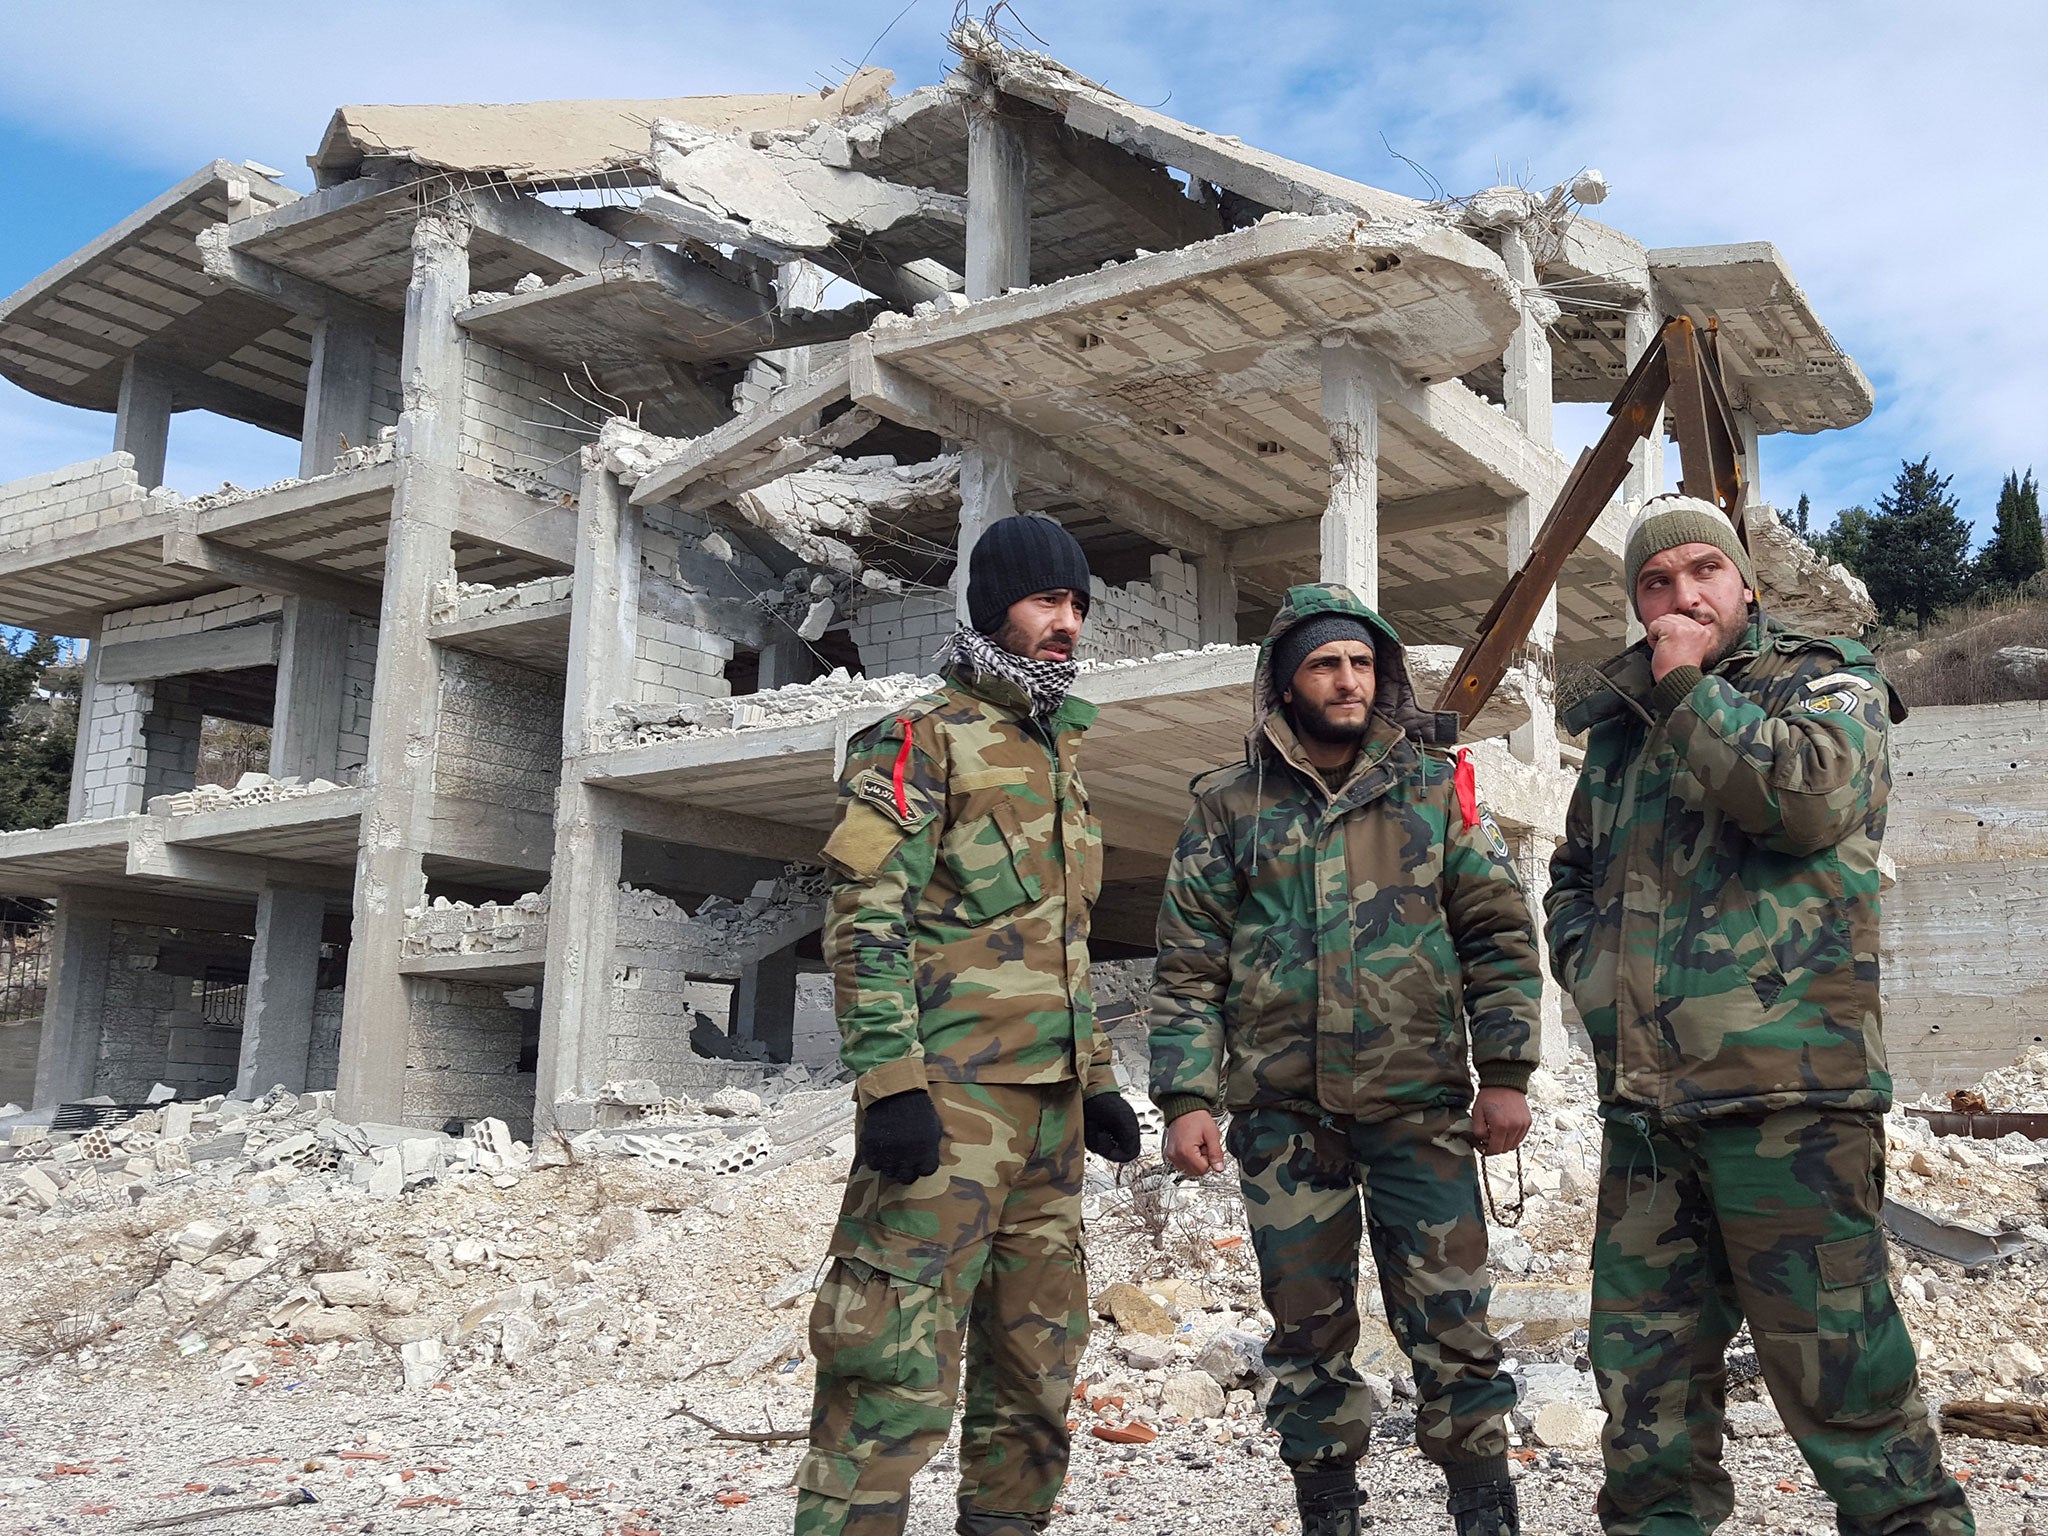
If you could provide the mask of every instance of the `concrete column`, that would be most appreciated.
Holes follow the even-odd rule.
[[[163,483],[169,427],[173,410],[173,390],[167,375],[145,358],[131,353],[124,365],[118,397],[113,450],[131,454],[139,483],[146,488],[156,488]]]
[[[996,94],[991,86],[986,99],[970,102],[968,109],[968,167],[965,292],[970,301],[997,296],[1010,288],[1028,286],[1030,279],[1030,152],[1020,121],[1001,115]]]
[[[1547,446],[1553,442],[1553,413],[1554,391],[1551,347],[1545,321],[1553,303],[1542,293],[1534,261],[1524,234],[1512,227],[1503,233],[1502,257],[1511,279],[1516,283],[1521,301],[1521,318],[1504,358],[1504,397],[1507,413],[1532,440]]]
[[[1204,644],[1238,644],[1238,592],[1234,562],[1226,555],[1195,559],[1198,620],[1198,638]]]
[[[1347,336],[1325,336],[1321,349],[1321,408],[1331,442],[1331,492],[1321,523],[1321,581],[1345,585],[1369,606],[1378,607],[1378,495],[1377,462],[1379,431],[1378,395],[1367,368],[1366,349]]]
[[[627,492],[593,447],[584,450],[565,697],[564,730],[565,765],[556,800],[549,922],[541,1010],[535,1109],[535,1128],[586,1129],[594,1096],[605,1070],[622,854],[622,830],[610,809],[611,795],[584,782],[581,759],[594,745],[594,731],[609,715],[611,700],[630,696],[639,604],[641,515],[627,500]]]
[[[1554,379],[1547,321],[1552,304],[1541,294],[1538,273],[1523,231],[1511,228],[1503,233],[1502,258],[1521,295],[1521,317],[1504,359],[1504,395],[1507,414],[1532,442],[1547,448],[1554,445]],[[1530,721],[1510,734],[1510,748],[1516,757],[1541,767],[1555,767],[1559,762],[1553,691],[1546,689]],[[1512,499],[1507,506],[1506,562],[1509,573],[1520,569],[1530,556],[1535,536],[1550,509],[1525,496]],[[1554,587],[1546,597],[1526,643],[1526,665],[1542,673],[1546,680],[1554,673],[1554,651],[1557,628],[1557,600]]]
[[[421,217],[414,227],[402,365],[405,399],[397,436],[399,467],[388,534],[379,624],[379,652],[363,781],[372,796],[362,820],[337,1090],[337,1113],[345,1119],[396,1122],[402,1117],[410,1028],[408,988],[398,969],[406,910],[424,901],[423,852],[431,820],[439,705],[437,656],[428,637],[435,589],[455,572],[449,528],[459,496],[464,337],[453,316],[469,302],[468,224],[454,204]]]
[[[286,597],[283,608],[268,770],[274,776],[335,779],[339,773],[339,743],[345,693],[350,614],[342,604],[302,597]]]
[[[793,944],[743,968],[731,1002],[731,1034],[736,1041],[756,1041],[766,1046],[770,1061],[787,1062],[792,1058],[796,994],[797,958]]]
[[[1664,491],[1666,483],[1665,433],[1661,413],[1657,428],[1631,451],[1632,467],[1624,483],[1623,494],[1631,519],[1644,503]],[[1664,321],[1653,297],[1646,297],[1639,306],[1629,312],[1625,325],[1625,359],[1631,371],[1657,339]],[[1631,644],[1643,637],[1645,632],[1634,611],[1632,594],[1623,591],[1625,640]]]
[[[970,554],[982,533],[996,521],[1015,515],[1014,497],[1018,477],[1012,463],[984,449],[970,445],[962,449],[961,476],[961,513],[956,545],[956,569],[954,577],[957,616],[962,623],[968,622],[967,594]]]
[[[334,458],[347,447],[365,445],[372,435],[371,408],[377,341],[369,331],[334,320],[321,320],[315,324],[302,437],[299,477],[310,478],[332,472]]]
[[[1547,832],[1526,830],[1509,833],[1513,860],[1532,914],[1538,955],[1547,956],[1545,933],[1546,918],[1543,903],[1549,887],[1549,861],[1557,839]],[[1563,1019],[1563,996],[1560,987],[1550,975],[1546,957],[1542,965],[1539,1048],[1541,1065],[1558,1072],[1566,1066],[1569,1042]]]
[[[77,821],[84,817],[88,799],[87,776],[92,744],[92,712],[97,683],[100,637],[104,621],[95,619],[81,670],[74,749],[66,821]]]
[[[37,1059],[33,1106],[39,1109],[91,1096],[101,1043],[101,1023],[110,956],[112,919],[90,907],[88,898],[76,888],[59,888],[56,894],[56,913],[50,936],[50,965]]]
[[[323,892],[301,888],[266,886],[258,895],[235,1096],[251,1100],[279,1084],[297,1094],[306,1088],[325,908]]]
[[[807,644],[794,633],[785,632],[760,650],[757,688],[766,690],[791,684],[808,682],[817,676],[816,658]]]
[[[1762,502],[1758,427],[1753,416],[1745,409],[1734,413],[1740,435],[1739,462],[1744,488],[1744,506],[1755,506]]]
[[[990,86],[984,99],[971,102],[968,109],[968,169],[965,292],[970,302],[993,297],[1030,282],[1030,152],[1019,121],[999,115],[996,92]],[[1016,474],[1013,466],[974,444],[962,448],[961,489],[962,505],[954,583],[958,616],[965,623],[969,555],[981,532],[995,521],[1013,515]]]

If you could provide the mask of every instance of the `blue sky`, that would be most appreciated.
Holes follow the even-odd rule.
[[[2007,469],[2047,463],[2048,313],[2040,278],[2048,236],[2040,152],[2048,140],[2038,66],[2048,54],[2048,6],[1581,0],[1532,5],[1158,0],[1019,0],[1015,10],[1064,62],[1135,100],[1272,150],[1400,191],[1425,192],[1381,138],[1457,192],[1515,179],[1541,187],[1597,165],[1614,187],[1598,216],[1653,245],[1770,239],[1784,252],[1822,317],[1876,384],[1878,413],[1852,431],[1765,440],[1764,497],[1783,506],[1807,491],[1821,515],[1882,492],[1902,458],[1930,454],[1982,526]],[[210,158],[254,159],[283,168],[296,188],[331,109],[345,102],[518,100],[800,89],[838,78],[863,57],[896,70],[901,91],[944,74],[946,1],[850,0],[621,6],[371,0],[343,7],[115,0],[17,0],[0,14],[0,293],[17,287]],[[167,482],[187,493],[294,473],[296,444],[191,412],[175,426]],[[0,381],[0,481],[105,452],[111,418],[52,406]],[[1597,407],[1566,411],[1558,432],[1567,452],[1597,427]]]

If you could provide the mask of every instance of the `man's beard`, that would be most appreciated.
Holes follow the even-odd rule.
[[[1370,728],[1370,709],[1355,725],[1332,721],[1324,710],[1297,698],[1290,706],[1293,723],[1300,734],[1321,744],[1336,746],[1354,746],[1364,740]]]
[[[1027,661],[1054,663],[1070,662],[1073,658],[1073,641],[1069,636],[1067,653],[1063,655],[1037,655],[1033,653],[1033,643],[1019,625],[1007,621],[993,638],[996,644],[1009,653]],[[1046,635],[1041,640],[1052,638]]]
[[[1745,610],[1713,625],[1713,643],[1701,664],[1701,671],[1711,673],[1742,639],[1749,626],[1749,613]]]

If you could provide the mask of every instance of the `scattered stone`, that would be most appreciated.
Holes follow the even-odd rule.
[[[1195,1370],[1171,1376],[1164,1383],[1160,1407],[1166,1415],[1195,1419],[1219,1418],[1224,1412],[1224,1388],[1213,1375],[1204,1370]]]
[[[758,1117],[763,1114],[765,1106],[760,1096],[750,1090],[729,1086],[718,1089],[704,1104],[704,1110],[711,1115],[723,1117]]]
[[[1165,1368],[1173,1356],[1173,1345],[1169,1339],[1156,1335],[1142,1333],[1122,1334],[1117,1345],[1125,1361],[1134,1369],[1145,1371]]]
[[[1171,1336],[1175,1326],[1163,1305],[1131,1284],[1120,1282],[1107,1287],[1096,1297],[1095,1315],[1112,1319],[1120,1331],[1127,1334],[1148,1334],[1158,1336]]]
[[[232,1230],[221,1223],[203,1220],[193,1222],[172,1236],[170,1245],[173,1256],[189,1264],[197,1264],[219,1251],[231,1240]]]
[[[1786,1429],[1781,1416],[1773,1403],[1767,1400],[1730,1404],[1726,1411],[1728,1433],[1735,1438],[1761,1438],[1786,1434]]]
[[[586,1244],[586,1254],[591,1259],[601,1261],[649,1235],[652,1230],[652,1222],[646,1211],[636,1207],[611,1207],[601,1215]]]
[[[317,1344],[335,1340],[351,1341],[370,1338],[368,1322],[348,1307],[328,1307],[307,1311],[295,1319],[292,1326],[294,1331],[309,1342]]]
[[[2016,1339],[2009,1339],[1996,1344],[1990,1352],[1987,1363],[1992,1374],[2002,1385],[2010,1387],[2043,1375],[2048,1369],[2039,1353],[2025,1343]]]
[[[1264,1340],[1259,1336],[1236,1329],[1226,1329],[1215,1336],[1200,1350],[1195,1361],[1196,1367],[1210,1376],[1222,1387],[1231,1389],[1267,1375],[1263,1362]]]
[[[442,1374],[443,1346],[438,1339],[426,1338],[404,1344],[401,1349],[404,1388],[408,1390],[419,1390],[431,1386],[440,1379]]]
[[[383,1283],[377,1276],[361,1271],[344,1271],[315,1274],[310,1281],[323,1302],[335,1307],[373,1307],[381,1300],[384,1288]]]
[[[1543,1405],[1534,1416],[1533,1432],[1538,1444],[1552,1448],[1587,1452],[1598,1447],[1605,1416],[1599,1412],[1576,1403],[1556,1402]]]

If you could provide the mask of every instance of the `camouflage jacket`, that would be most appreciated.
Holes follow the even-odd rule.
[[[824,852],[834,875],[822,943],[834,973],[843,1062],[855,1073],[861,1103],[927,1085],[928,1080],[1024,1084],[1083,1077],[1091,1093],[1115,1086],[1107,1043],[1096,1027],[1088,978],[1088,918],[1102,880],[1102,841],[1074,761],[1078,739],[1097,713],[1093,705],[1069,697],[1044,729],[1030,722],[1024,693],[1008,682],[949,671],[941,687],[852,739],[841,779],[839,819]]]
[[[1191,1110],[1283,1105],[1378,1120],[1426,1105],[1466,1106],[1472,1096],[1472,1056],[1482,1085],[1524,1087],[1537,1059],[1540,977],[1532,920],[1497,827],[1486,814],[1466,825],[1446,756],[1416,745],[1444,728],[1417,708],[1398,639],[1386,622],[1341,586],[1305,586],[1290,590],[1262,647],[1254,679],[1255,723],[1244,762],[1196,779],[1193,805],[1166,878],[1151,1019],[1151,1095],[1169,1120]],[[1280,707],[1268,664],[1275,638],[1307,617],[1330,610],[1355,614],[1375,629],[1377,688],[1371,728],[1348,778],[1334,794],[1305,756]]]
[[[1762,1113],[1795,1105],[1880,1110],[1889,1105],[1878,990],[1879,856],[1889,790],[1887,726],[1906,714],[1866,649],[1854,641],[1810,638],[1758,620],[1711,674],[1681,667],[1653,686],[1647,647],[1640,642],[1601,669],[1605,684],[1565,714],[1567,729],[1591,732],[1546,902],[1552,972],[1571,993],[1594,1044],[1599,1094],[1609,1115],[1655,1110],[1669,1118]]]

